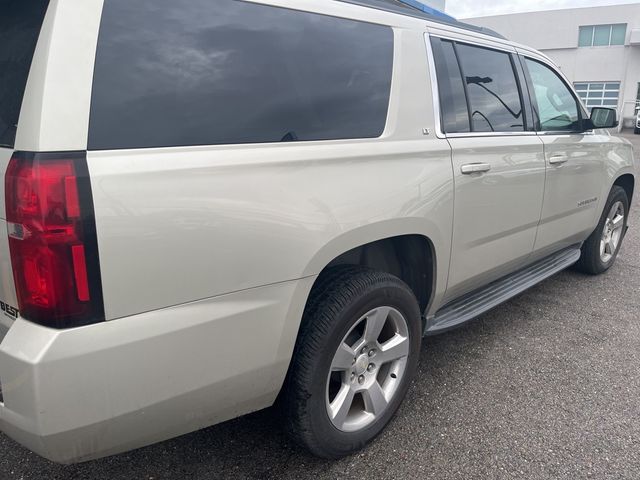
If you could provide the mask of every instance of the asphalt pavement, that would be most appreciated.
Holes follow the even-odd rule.
[[[568,269],[457,330],[424,340],[418,376],[397,416],[382,435],[362,453],[339,461],[324,461],[312,457],[288,441],[273,410],[266,410],[147,448],[71,467],[51,464],[0,434],[0,479],[9,479],[208,479],[410,479],[417,478],[458,479],[484,478],[571,479],[640,479],[640,205],[638,192],[630,220],[631,227],[615,266],[607,274],[593,278]],[[640,136],[628,136],[636,145],[636,158],[640,158]]]

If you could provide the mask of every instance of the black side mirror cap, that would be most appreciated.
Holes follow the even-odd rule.
[[[614,128],[618,126],[617,113],[615,109],[603,107],[593,107],[591,110],[591,117],[585,122],[587,129],[601,129]]]

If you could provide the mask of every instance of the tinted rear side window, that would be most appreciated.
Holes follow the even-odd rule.
[[[510,54],[485,48],[475,47],[457,43],[456,47],[466,85],[471,114],[472,131],[477,132],[499,132],[524,131],[524,117],[519,88],[511,60]]]
[[[13,148],[21,106],[32,61],[38,38],[49,1],[45,0],[0,0],[0,145]]]
[[[89,135],[89,149],[106,149],[298,141],[378,137],[384,130],[389,100],[393,58],[393,31],[388,27],[231,0],[106,0],[97,53]]]

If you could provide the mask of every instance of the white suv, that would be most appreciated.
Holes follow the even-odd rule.
[[[334,459],[359,449],[381,432],[401,403],[416,369],[421,337],[455,327],[574,263],[592,275],[612,266],[622,242],[635,183],[631,145],[601,129],[616,126],[615,111],[595,107],[590,117],[566,79],[544,55],[485,30],[437,19],[392,0],[0,0],[0,171],[4,173],[0,234],[0,429],[35,452],[60,463],[83,461],[153,443],[272,405],[279,396],[294,438],[318,455]]]

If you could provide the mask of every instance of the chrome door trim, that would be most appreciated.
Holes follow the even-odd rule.
[[[459,43],[465,43],[474,46],[472,43],[452,37],[425,32],[425,40],[428,64],[435,123],[435,129],[436,137],[441,139],[452,138],[492,137],[509,136],[529,136],[536,135],[540,132],[530,131],[487,132],[475,132],[453,133],[446,134],[442,130],[442,123],[441,108],[439,96],[439,88],[433,52],[431,44],[431,37],[441,39],[452,41]],[[515,47],[510,48],[502,47],[495,47],[496,50],[500,50],[512,54],[517,54]],[[480,47],[495,48],[491,46],[479,45]]]
[[[459,37],[436,33],[427,33],[427,35],[432,36],[446,40],[452,41],[458,43],[466,44],[473,47],[486,48],[491,49],[498,50],[510,53],[516,53],[517,51],[516,47],[512,45],[507,46],[500,44],[494,44],[493,42],[483,38],[482,41],[475,43],[469,39],[462,39]]]
[[[576,131],[542,131],[534,132],[538,135],[545,136],[551,135],[553,136],[566,135],[595,135],[595,131],[593,130],[582,131],[584,132]]]
[[[439,89],[434,57],[430,39],[431,35],[427,32],[425,34],[425,40],[430,80],[431,84],[431,91],[434,110],[435,129],[436,137],[443,139],[447,138],[447,137],[442,130],[442,121],[439,94]]]
[[[524,60],[528,59],[542,64],[548,68],[558,76],[565,85],[574,98],[578,105],[584,118],[589,118],[589,112],[585,104],[583,104],[582,100],[577,93],[573,84],[561,70],[546,56],[534,55],[533,52],[521,53],[520,49],[516,49],[518,55],[521,56]],[[522,62],[523,69],[526,68],[525,62]],[[583,132],[569,132],[572,133],[585,133]]]
[[[527,131],[517,131],[513,132],[472,132],[456,133],[446,134],[446,138],[457,138],[480,137],[489,137],[512,136],[535,136],[537,132]]]

